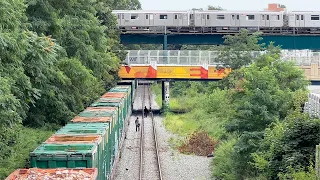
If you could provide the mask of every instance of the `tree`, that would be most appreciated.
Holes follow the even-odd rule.
[[[219,59],[225,68],[226,67],[234,69],[238,69],[244,66],[246,66],[254,62],[254,58],[252,56],[252,52],[255,51],[261,51],[264,44],[258,44],[259,40],[261,40],[260,33],[255,33],[251,35],[249,35],[249,31],[247,30],[242,29],[238,34],[234,35],[228,35],[224,37],[225,40],[223,46],[219,46],[222,48],[220,48],[221,54],[219,55]]]
[[[216,6],[208,5],[207,9],[210,10],[224,10],[222,7],[218,6]]]

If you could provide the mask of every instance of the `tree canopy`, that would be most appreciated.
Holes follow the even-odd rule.
[[[119,51],[122,47],[119,42],[119,35],[116,29],[116,17],[110,12],[114,9],[140,9],[141,5],[138,0],[124,0],[116,1],[94,0],[1,0],[0,4],[0,122],[0,135],[2,140],[0,146],[2,152],[0,156],[1,162],[6,162],[5,158],[16,157],[13,151],[21,141],[20,133],[26,130],[24,126],[35,128],[39,127],[54,130],[69,121],[74,115],[78,113],[116,83],[119,78],[117,73],[120,66],[120,59],[123,55]],[[0,176],[8,173],[0,169]],[[15,168],[14,164],[10,168]],[[32,144],[31,150],[35,144]]]

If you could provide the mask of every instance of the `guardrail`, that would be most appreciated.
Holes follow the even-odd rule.
[[[127,64],[133,65],[152,64],[152,63],[168,65],[217,65],[221,64],[219,60],[219,56],[221,55],[222,51],[211,51],[189,50],[166,50],[168,51],[162,50],[128,50],[126,58],[124,62]],[[312,64],[320,64],[320,52],[313,52],[309,50],[282,50],[281,58],[280,59],[284,61],[293,61],[298,66],[309,66]],[[251,52],[252,58],[256,58],[258,55],[266,53],[264,50],[259,52]],[[244,55],[248,55],[245,52]]]

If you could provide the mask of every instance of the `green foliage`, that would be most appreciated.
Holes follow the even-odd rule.
[[[16,133],[17,138],[15,144],[13,145],[11,149],[11,153],[9,154],[0,161],[0,179],[4,179],[17,168],[29,168],[28,163],[29,157],[29,153],[32,151],[39,145],[49,137],[54,132],[50,131],[47,131],[39,129],[21,128],[21,131],[17,132]]]
[[[228,35],[223,38],[225,38],[224,45],[219,48],[221,50],[221,54],[219,55],[219,59],[223,66],[228,67],[234,69],[238,69],[242,67],[246,66],[255,61],[252,57],[252,51],[258,51],[262,50],[262,45],[257,42],[262,38],[259,37],[260,33],[253,33],[255,34],[249,36],[249,31],[247,30],[242,29],[239,33],[233,36],[232,35]]]
[[[107,89],[114,85],[113,81],[117,78],[117,73],[120,61],[113,53],[107,52],[112,49],[115,42],[111,39],[106,37],[105,34],[107,27],[100,24],[99,17],[95,16],[100,12],[100,17],[106,24],[106,19],[111,19],[111,12],[101,8],[105,4],[101,1],[98,7],[97,1],[86,1],[82,0],[76,1],[65,1],[58,3],[55,1],[40,1],[34,0],[29,2],[27,12],[34,31],[39,33],[50,34],[59,41],[61,45],[65,48],[66,53],[69,58],[77,58],[89,69],[93,71],[94,75],[104,86]],[[114,22],[108,25],[115,25],[115,22]]]
[[[122,47],[119,43],[119,34],[115,31],[116,19],[111,13],[113,8],[137,9],[141,7],[139,1],[135,0],[126,1],[82,0],[51,1],[33,0],[1,0],[0,5],[0,121],[1,152],[0,159],[1,164],[0,173],[1,180],[14,169],[23,167],[28,154],[32,150],[49,135],[44,131],[23,128],[21,124],[31,127],[44,127],[48,129],[56,129],[63,125],[98,97],[106,90],[112,87],[118,79],[118,70],[123,52],[118,51]]]
[[[293,63],[280,61],[280,48],[275,46],[271,43],[265,50],[262,44],[257,44],[260,38],[258,34],[249,35],[249,31],[243,30],[236,36],[226,36],[225,44],[218,50],[224,50],[220,57],[226,67],[232,67],[233,71],[224,79],[217,83],[177,82],[171,84],[171,96],[174,100],[172,107],[183,109],[186,113],[179,115],[168,114],[164,123],[168,129],[184,136],[197,130],[205,130],[213,137],[221,142],[216,149],[215,157],[213,161],[213,175],[219,179],[279,179],[283,178],[296,179],[311,179],[315,177],[312,171],[315,157],[315,146],[320,143],[319,135],[320,129],[319,120],[310,119],[307,115],[301,114],[301,105],[307,101],[307,92],[306,88],[309,83],[305,78],[302,71],[295,67]],[[265,54],[252,58],[251,51],[267,50]],[[203,47],[209,49],[211,47]]]
[[[279,179],[282,180],[292,179],[293,180],[316,180],[317,178],[314,168],[311,164],[307,169],[308,170],[302,169],[296,170],[291,167],[289,168],[290,172],[285,174],[281,173],[279,175]]]
[[[234,166],[234,162],[233,157],[235,153],[234,151],[234,147],[237,140],[236,138],[233,138],[229,140],[221,143],[220,144],[218,148],[215,152],[215,156],[213,161],[212,162],[213,166],[212,170],[214,178],[220,179],[233,180],[237,180],[237,178],[234,174],[235,170],[236,172],[236,167]]]
[[[273,127],[266,129],[265,137],[261,145],[260,151],[253,155],[268,162],[268,166],[261,166],[259,169],[264,173],[266,177],[274,178],[278,176],[279,173],[285,174],[287,173],[291,173],[292,169],[296,171],[302,170],[307,172],[309,170],[306,168],[314,164],[315,156],[315,146],[320,143],[319,133],[320,131],[320,120],[311,119],[306,115],[295,112],[287,117],[285,121],[276,123]],[[256,165],[260,164],[255,158],[255,163]]]

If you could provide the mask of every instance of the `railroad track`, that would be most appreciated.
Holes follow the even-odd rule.
[[[141,86],[143,86],[142,105],[142,114],[140,141],[140,163],[139,176],[139,180],[146,179],[157,179],[162,180],[161,164],[160,161],[156,131],[154,118],[152,112],[150,112],[149,117],[150,118],[145,118],[145,115],[143,110],[145,106],[147,106],[151,107],[152,100],[151,95],[152,95],[151,91],[151,87],[147,84],[145,84]],[[147,128],[145,132],[145,127]]]

